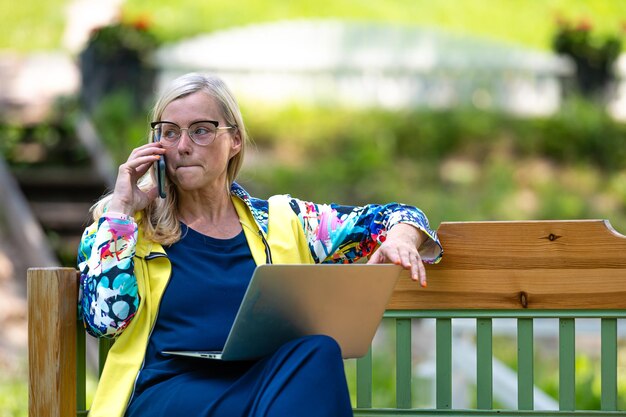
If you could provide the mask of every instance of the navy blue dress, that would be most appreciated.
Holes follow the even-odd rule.
[[[339,347],[333,339],[325,336],[312,336],[290,341],[273,354],[258,361],[229,362],[169,356],[159,353],[164,350],[221,350],[223,346],[255,266],[252,256],[243,232],[231,239],[217,239],[205,236],[183,225],[183,239],[165,249],[172,264],[172,275],[160,306],[157,320],[149,341],[143,366],[137,379],[126,417],[153,416],[213,417],[262,416],[269,417],[312,416],[353,416]]]

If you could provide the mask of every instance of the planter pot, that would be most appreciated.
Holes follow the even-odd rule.
[[[90,44],[80,55],[81,89],[80,95],[81,101],[85,108],[90,113],[94,111],[100,102],[105,96],[115,92],[125,91],[131,96],[137,112],[142,112],[153,93],[156,75],[154,68],[146,64],[137,51],[124,48],[119,48],[111,53],[103,54]]]

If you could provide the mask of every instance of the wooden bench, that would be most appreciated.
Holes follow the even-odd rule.
[[[442,223],[438,231],[445,251],[443,262],[427,267],[428,287],[422,290],[404,275],[397,286],[385,316],[396,320],[396,408],[372,408],[372,392],[377,389],[372,382],[372,353],[357,361],[356,416],[451,415],[484,416],[542,415],[557,416],[623,416],[626,410],[618,410],[618,319],[626,318],[626,239],[612,229],[608,222],[600,220],[579,221],[489,222]],[[40,417],[85,415],[85,333],[76,319],[77,272],[71,268],[33,269],[28,271],[29,335],[29,415]],[[575,319],[596,318],[601,321],[601,410],[591,411],[577,410],[575,397],[576,341]],[[492,357],[493,321],[503,318],[515,319],[518,355],[517,392],[517,409],[494,410]],[[535,319],[559,319],[555,336],[558,341],[558,411],[534,411],[534,349],[533,334]],[[460,410],[452,409],[452,318],[476,319],[476,409]],[[436,406],[431,409],[412,409],[412,378],[411,321],[425,318],[435,320],[436,364]],[[108,342],[101,344],[101,360],[105,359]]]

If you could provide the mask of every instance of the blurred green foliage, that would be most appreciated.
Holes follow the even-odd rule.
[[[290,193],[297,197],[314,201],[358,204],[398,200],[423,207],[435,225],[444,220],[564,219],[573,218],[608,218],[617,229],[626,231],[626,147],[626,125],[612,119],[600,108],[582,99],[572,98],[554,116],[537,119],[522,119],[499,113],[478,111],[474,109],[389,111],[369,109],[308,108],[296,105],[274,109],[249,103],[243,105],[244,119],[255,143],[239,181],[262,197],[276,193]]]
[[[242,103],[242,109],[252,141],[239,181],[261,198],[281,192],[312,201],[352,204],[398,201],[416,205],[425,210],[435,227],[440,221],[602,218],[609,219],[617,230],[626,231],[626,124],[614,120],[601,108],[584,99],[573,97],[566,101],[559,112],[550,117],[530,119],[469,108],[460,108],[443,111],[420,109],[398,111],[375,109],[352,109],[295,105],[276,107],[254,103]],[[118,163],[125,161],[131,149],[147,141],[148,118],[131,108],[131,100],[120,92],[104,100],[93,115],[99,131]]]
[[[134,98],[130,92],[120,90],[106,96],[101,100],[91,116],[95,124],[98,134],[110,152],[115,162],[119,164],[126,161],[132,149],[147,142],[149,130],[149,117],[146,109],[137,109]]]
[[[87,153],[76,136],[74,128],[77,107],[75,98],[63,97],[54,102],[49,115],[39,123],[22,124],[10,117],[4,117],[0,119],[0,153],[13,168],[18,168],[46,165],[47,166],[79,166],[89,163]]]

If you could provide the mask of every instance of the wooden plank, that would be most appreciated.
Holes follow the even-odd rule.
[[[606,221],[593,221],[491,222],[443,223],[438,231],[445,251],[443,259],[438,265],[427,265],[428,288],[420,288],[408,278],[408,273],[404,272],[396,287],[388,309],[543,309],[626,309],[626,239],[612,230]]]
[[[40,417],[66,417],[76,415],[76,331],[77,309],[76,302],[67,302],[77,299],[78,282],[76,278],[76,270],[72,268],[41,268],[28,270],[27,277],[28,300],[29,372],[29,415]]]
[[[615,231],[607,220],[578,220],[576,221],[534,221],[442,223],[437,231],[447,255],[440,264],[447,269],[512,269],[589,268],[594,269],[601,265],[608,269],[619,268],[626,269],[626,238]]]
[[[494,271],[480,270],[466,271],[436,270],[428,269],[428,288],[420,288],[403,273],[387,308],[391,310],[416,309],[527,309],[592,309],[605,310],[626,308],[626,270],[596,270],[592,272],[577,270]]]

